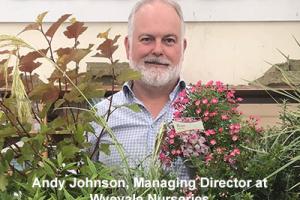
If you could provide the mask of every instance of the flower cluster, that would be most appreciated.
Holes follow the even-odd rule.
[[[241,140],[241,132],[242,126],[241,112],[238,111],[238,103],[243,99],[235,97],[235,91],[227,89],[225,85],[219,81],[216,82],[210,81],[204,85],[199,81],[196,85],[191,85],[184,90],[180,92],[179,96],[175,101],[173,105],[175,109],[174,116],[174,121],[189,122],[197,121],[201,120],[203,123],[204,130],[196,129],[186,131],[176,132],[172,123],[168,124],[164,139],[162,143],[160,158],[165,165],[169,166],[179,157],[186,159],[201,158],[208,166],[211,161],[219,161],[234,165],[238,156],[241,154],[239,144]]]

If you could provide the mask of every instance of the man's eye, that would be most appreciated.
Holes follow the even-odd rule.
[[[176,40],[173,38],[168,38],[164,39],[164,42],[168,45],[172,45],[176,43]]]
[[[152,39],[148,37],[143,37],[145,38],[141,38],[140,41],[144,43],[149,43]]]

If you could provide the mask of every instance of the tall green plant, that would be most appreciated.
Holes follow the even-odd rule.
[[[300,120],[300,87],[295,83],[299,83],[300,77],[298,77],[292,73],[288,73],[277,65],[274,65],[281,74],[283,83],[288,87],[288,90],[269,87],[256,82],[256,84],[266,89],[284,96],[286,99],[282,104],[282,111],[280,115],[281,123],[280,127],[274,127],[267,130],[264,136],[254,148],[258,150],[256,156],[249,160],[248,166],[250,170],[249,176],[253,177],[258,176],[261,172],[268,180],[268,188],[263,193],[255,191],[259,198],[278,199],[300,199]],[[297,106],[292,109],[289,106],[289,101],[295,102]],[[289,64],[289,57],[285,55],[281,52],[287,60]],[[294,38],[295,40],[300,48],[300,43]]]
[[[87,199],[91,193],[113,194],[118,189],[92,188],[82,188],[75,190],[67,187],[62,190],[58,188],[47,188],[31,187],[37,177],[41,180],[52,180],[56,178],[69,183],[72,178],[113,179],[112,170],[100,163],[89,160],[97,150],[100,145],[93,146],[92,155],[86,150],[90,145],[86,138],[86,132],[96,134],[91,125],[93,120],[103,127],[111,136],[120,154],[123,158],[128,170],[126,174],[130,177],[130,171],[122,147],[117,141],[112,131],[107,125],[108,118],[97,116],[96,111],[90,101],[94,98],[104,97],[105,91],[101,82],[96,82],[90,72],[79,73],[79,65],[83,59],[94,53],[93,57],[100,57],[108,59],[111,67],[112,83],[112,92],[114,92],[116,84],[127,80],[126,73],[131,80],[140,76],[135,72],[125,68],[118,77],[114,72],[118,61],[113,59],[113,55],[118,47],[117,42],[120,36],[116,35],[113,39],[109,39],[109,30],[96,36],[102,41],[95,50],[93,43],[85,48],[81,48],[80,37],[87,29],[83,22],[71,19],[64,32],[66,40],[73,40],[73,46],[55,48],[52,44],[55,35],[59,29],[72,15],[67,14],[62,16],[45,31],[43,20],[47,13],[45,12],[38,16],[35,23],[30,24],[24,28],[18,36],[0,35],[0,52],[2,59],[0,63],[0,87],[4,88],[4,95],[0,100],[0,149],[2,149],[0,156],[0,181],[1,199],[62,199]],[[21,37],[22,33],[29,31],[37,31],[41,34],[49,47],[42,49],[34,48],[29,42],[25,42]],[[54,69],[47,82],[42,82],[33,71],[42,66],[42,64]],[[100,136],[97,140],[98,145],[100,143]],[[112,109],[110,103],[109,114]]]

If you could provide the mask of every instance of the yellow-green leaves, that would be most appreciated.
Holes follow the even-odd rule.
[[[100,33],[97,35],[97,38],[101,38],[108,39],[108,35],[110,30],[112,29],[110,27],[107,31]]]
[[[34,49],[22,39],[18,37],[11,35],[0,35],[0,48],[5,47],[26,47],[32,49]]]
[[[20,77],[19,65],[17,63],[14,67],[13,76],[12,91],[12,97],[16,99],[17,104],[17,108],[18,118],[19,118],[21,122],[31,122],[32,118],[31,109],[31,103],[29,99],[25,90],[25,88],[22,81]]]
[[[116,78],[119,83],[122,83],[129,80],[137,80],[141,78],[141,73],[132,69],[128,68],[125,68],[125,69],[121,71],[121,72]]]
[[[36,19],[36,23],[40,25],[43,23],[44,18],[48,13],[49,12],[44,12],[40,14],[39,14]]]
[[[4,174],[0,174],[0,189],[1,191],[5,191],[6,189],[7,184],[8,186],[8,181],[5,175]]]

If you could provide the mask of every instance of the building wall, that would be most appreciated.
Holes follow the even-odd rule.
[[[189,82],[195,82],[200,79],[204,81],[213,80],[220,80],[225,83],[237,85],[240,84],[247,84],[247,81],[251,81],[261,76],[271,66],[265,62],[275,63],[284,62],[285,58],[276,50],[279,49],[291,58],[300,59],[300,48],[293,39],[292,34],[300,40],[300,22],[194,22],[187,23],[186,37],[188,42],[183,67],[183,77]],[[88,30],[80,37],[81,47],[87,47],[89,43],[94,43],[99,44],[101,40],[96,38],[97,34],[111,28],[111,35],[120,34],[119,44],[120,48],[116,51],[115,58],[121,61],[127,61],[123,44],[124,38],[127,32],[127,27],[126,23],[86,23]],[[17,34],[28,24],[26,23],[0,23],[0,34]],[[22,33],[22,37],[39,49],[47,44],[40,35],[35,31]],[[72,41],[65,38],[63,34],[64,28],[60,28],[53,41],[54,47],[61,46],[67,47],[72,45]],[[36,71],[44,78],[54,69],[48,66],[44,66]],[[81,69],[85,70],[86,65],[84,61],[95,61],[100,59],[88,58],[81,63]]]
[[[188,44],[185,54],[183,69],[183,77],[188,82],[195,82],[199,80],[207,81],[210,80],[220,80],[225,83],[237,85],[242,84],[247,84],[247,81],[251,81],[261,76],[271,66],[265,62],[276,63],[284,62],[285,58],[276,50],[279,49],[291,58],[300,59],[300,48],[293,39],[292,34],[300,40],[300,22],[194,22],[192,23],[187,23],[186,36]],[[127,61],[123,44],[124,38],[127,32],[127,27],[126,23],[86,23],[88,30],[80,37],[81,47],[85,48],[91,43],[100,44],[101,40],[95,36],[111,27],[110,36],[120,34],[119,47],[114,56],[115,59],[120,59],[120,61]],[[278,123],[279,109],[277,105],[258,104],[241,105],[241,110],[247,115],[256,115],[261,117],[263,126],[274,125]],[[46,46],[46,43],[37,31],[28,31],[20,36],[33,45],[38,49]],[[28,24],[26,23],[0,23],[0,34],[17,34]],[[64,26],[57,33],[54,38],[53,43],[54,48],[61,47],[67,47],[73,44],[71,40],[67,39],[63,36]],[[45,80],[55,68],[48,64],[42,64],[44,65],[35,71]],[[86,58],[81,64],[81,70],[85,70],[86,65],[84,61],[106,61],[99,58]]]

